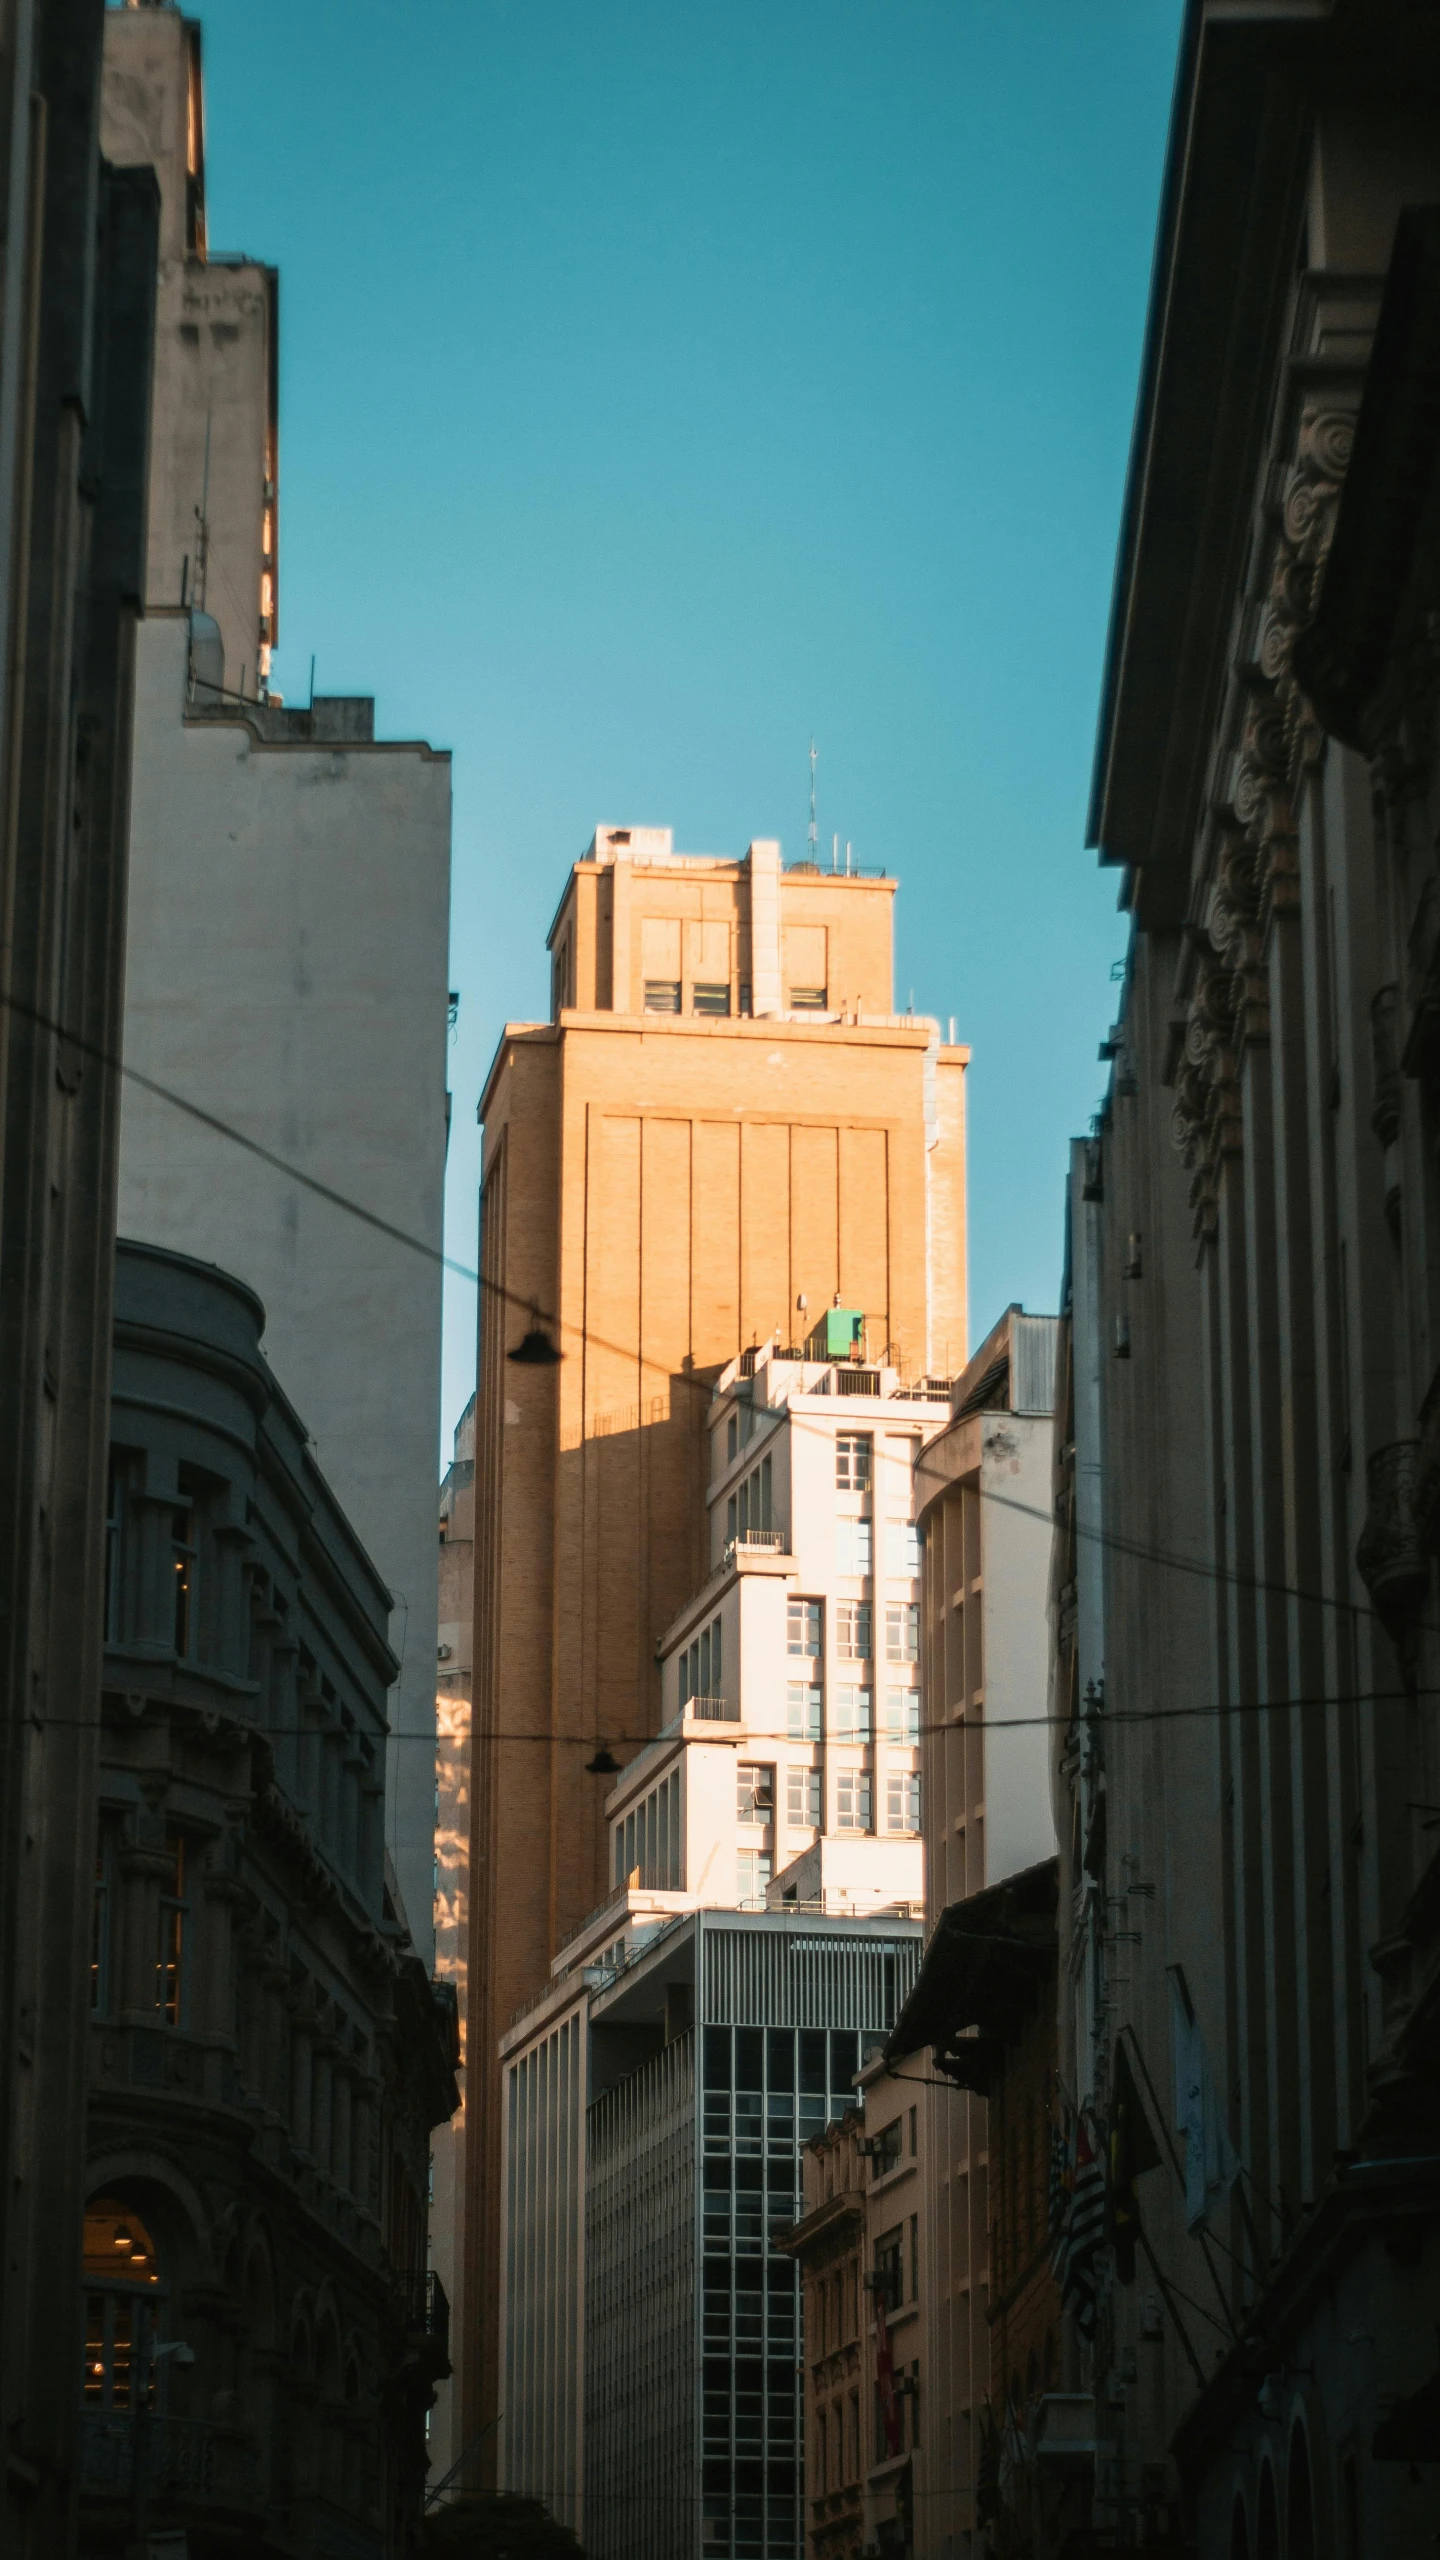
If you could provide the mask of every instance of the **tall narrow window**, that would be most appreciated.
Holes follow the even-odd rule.
[[[195,1631],[196,1569],[195,1514],[189,1505],[175,1507],[171,1514],[171,1557],[173,1588],[173,1644],[176,1655],[182,1660],[189,1658],[193,1650]]]
[[[823,1603],[817,1600],[791,1599],[787,1607],[787,1648],[790,1655],[819,1659],[823,1653]]]
[[[717,1697],[723,1695],[723,1655],[722,1622],[717,1618],[711,1629],[711,1673],[709,1694]]]
[[[183,2023],[189,1906],[187,1895],[187,1851],[184,1836],[176,1833],[166,1844],[171,1866],[159,1899],[160,1942],[157,1960],[157,2005],[167,2025],[177,2026]]]
[[[904,1518],[896,1518],[891,1521],[891,1547],[890,1570],[898,1575],[914,1577],[920,1573],[919,1538],[917,1523]]]
[[[918,1658],[919,1640],[919,1607],[915,1602],[889,1606],[886,1611],[886,1658],[892,1662],[913,1662]]]
[[[792,1827],[818,1828],[821,1820],[821,1773],[820,1769],[791,1766],[787,1779],[787,1818]]]
[[[892,1686],[886,1690],[886,1738],[894,1743],[916,1745],[920,1738],[920,1692],[913,1688]]]
[[[164,2365],[157,2365],[152,2352],[160,2330],[159,2270],[154,2244],[139,2217],[120,2199],[102,2198],[87,2206],[84,2219],[83,2272],[85,2287],[85,2339],[81,2394],[87,2408],[132,2414],[142,2403],[153,2410]]]
[[[791,1682],[787,1686],[787,1732],[792,1739],[819,1740],[822,1728],[823,1691],[819,1683]]]
[[[108,2002],[111,1840],[109,1834],[102,1828],[97,1845],[92,1914],[91,1991],[91,2010],[104,2015]]]
[[[837,1709],[836,1729],[840,1739],[850,1741],[868,1741],[873,1738],[873,1690],[867,1686],[840,1685],[836,1692]]]
[[[760,1526],[763,1531],[771,1530],[773,1525],[772,1482],[772,1459],[767,1455],[762,1461],[759,1472],[760,1480]]]
[[[842,1517],[836,1521],[837,1551],[837,1570],[841,1575],[869,1577],[873,1569],[873,1531],[870,1519]]]
[[[125,1477],[123,1461],[117,1452],[112,1451],[109,1458],[105,1544],[104,1639],[108,1645],[119,1641]]]
[[[869,1832],[872,1825],[871,1776],[867,1769],[850,1768],[838,1771],[836,1782],[836,1807],[837,1829]]]
[[[867,1433],[839,1433],[836,1440],[836,1489],[858,1492],[869,1491],[872,1480],[873,1435]]]
[[[842,1659],[870,1660],[873,1652],[873,1624],[871,1603],[841,1603],[837,1605],[837,1651]]]
[[[917,1773],[892,1772],[887,1775],[887,1828],[893,1832],[917,1832],[920,1827],[920,1779]]]

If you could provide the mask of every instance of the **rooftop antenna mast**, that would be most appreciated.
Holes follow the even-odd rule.
[[[807,835],[807,857],[810,864],[818,868],[818,839],[816,805],[816,783],[815,778],[817,758],[816,744],[812,736],[809,748],[810,781],[809,788],[809,821]]]

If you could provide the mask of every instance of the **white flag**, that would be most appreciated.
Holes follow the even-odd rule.
[[[1193,2230],[1205,2224],[1210,2213],[1231,2188],[1241,2164],[1229,2138],[1200,2028],[1177,1968],[1170,1973],[1176,2126],[1185,2139],[1185,2211],[1187,2228]]]

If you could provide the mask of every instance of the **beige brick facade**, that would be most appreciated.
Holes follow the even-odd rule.
[[[482,1291],[476,1445],[476,1588],[469,2129],[468,2301],[491,2301],[498,2208],[497,2042],[519,2006],[542,1989],[553,1952],[607,1892],[604,1786],[584,1768],[599,1738],[624,1762],[660,1724],[659,1637],[709,1570],[706,1419],[713,1380],[746,1344],[795,1339],[834,1300],[865,1312],[867,1353],[911,1377],[960,1369],[965,1349],[963,1050],[941,1046],[933,1023],[890,1013],[892,880],[781,871],[776,845],[757,844],[742,863],[673,856],[667,833],[604,830],[573,873],[551,934],[556,1016],[548,1025],[507,1025],[483,1098]],[[467,2426],[473,2434],[495,2410],[493,2339],[476,2337],[467,2370]],[[553,1369],[507,1362],[537,1311],[564,1356]],[[616,984],[628,989],[629,1012],[605,1009]]]

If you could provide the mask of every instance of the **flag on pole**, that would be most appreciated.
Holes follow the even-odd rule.
[[[1061,2284],[1062,2304],[1072,2307],[1081,2338],[1091,2338],[1095,2331],[1098,2287],[1097,2258],[1106,2237],[1107,2195],[1104,2145],[1092,2115],[1083,2110],[1076,2124],[1074,2156],[1074,2180],[1065,2238],[1065,2261]]]
[[[1135,2249],[1141,2226],[1134,2181],[1141,2174],[1161,2165],[1161,2155],[1135,2082],[1124,2041],[1118,2038],[1113,2051],[1109,2130],[1111,2230],[1118,2282],[1127,2286],[1134,2282],[1136,2270]]]
[[[1232,2186],[1241,2166],[1226,2129],[1223,2113],[1201,2031],[1181,1968],[1169,1968],[1176,2126],[1185,2139],[1185,2213],[1187,2230],[1201,2228]]]

